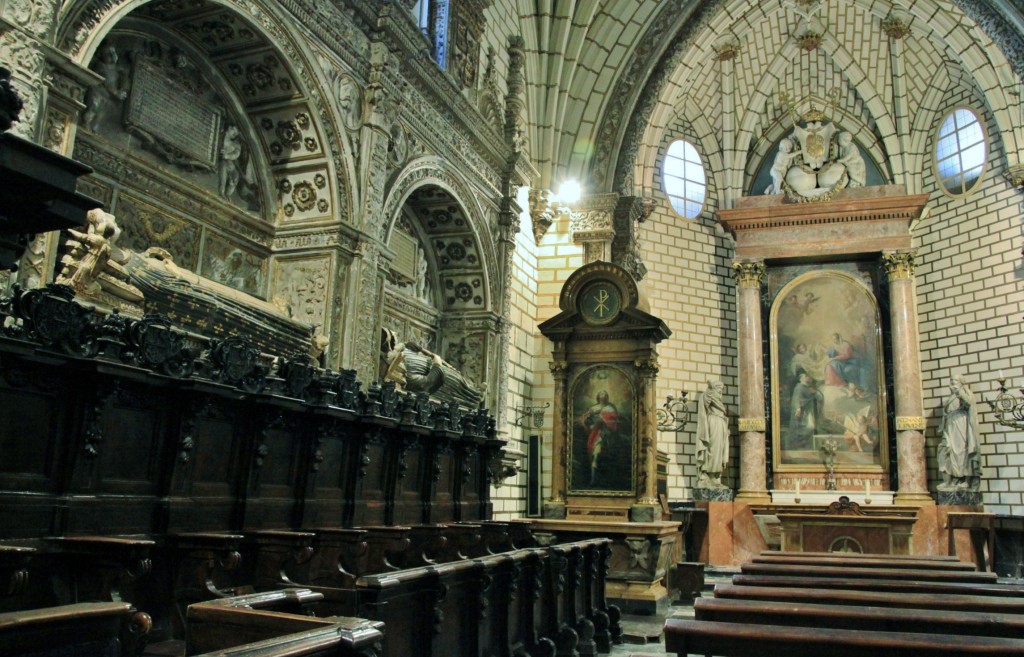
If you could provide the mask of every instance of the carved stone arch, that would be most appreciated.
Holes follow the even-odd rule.
[[[465,180],[451,169],[444,161],[433,157],[417,159],[394,174],[387,188],[378,238],[383,243],[387,244],[402,208],[414,194],[427,187],[435,187],[447,193],[463,209],[466,230],[441,230],[440,233],[463,236],[472,241],[471,247],[477,252],[476,265],[464,268],[481,276],[481,287],[487,291],[480,310],[495,312],[498,297],[492,287],[492,281],[499,279],[499,262],[493,247],[496,241],[492,235],[485,210]],[[428,230],[427,234],[433,238],[432,231]]]
[[[411,213],[419,224],[419,234],[429,250],[427,258],[434,269],[438,315],[435,326],[439,337],[434,349],[477,386],[486,385],[489,404],[499,388],[498,361],[501,345],[500,297],[491,286],[503,279],[492,246],[491,232],[484,209],[463,178],[449,169],[447,164],[438,158],[428,157],[414,161],[392,176],[383,204],[384,214],[379,237],[382,243],[392,246],[397,222]],[[390,298],[399,303],[403,301],[392,294]]]
[[[247,100],[248,115],[254,123],[264,126],[270,120],[272,133],[280,121],[302,123],[298,150],[302,166],[290,166],[295,159],[289,151],[294,144],[283,144],[268,134],[258,140],[274,170],[278,210],[271,213],[273,217],[288,222],[352,214],[349,196],[351,188],[351,151],[339,148],[328,102],[311,65],[313,54],[294,25],[294,18],[285,14],[279,3],[266,4],[252,0],[200,0],[185,7],[170,0],[78,0],[62,8],[56,34],[56,42],[65,54],[82,66],[87,66],[106,37],[126,17],[136,12],[145,13],[187,34],[190,20],[196,22],[215,15],[228,16],[240,36],[235,49],[222,33],[204,33],[196,26],[188,36],[225,70],[235,63],[237,74],[225,73],[234,88],[244,95],[245,79],[253,62],[243,61],[247,53],[256,51],[274,56],[280,71],[271,85],[287,80],[292,93],[273,96],[256,94]],[[294,110],[292,117],[271,115],[273,104],[290,104]],[[306,192],[301,204],[289,199],[297,189]],[[311,196],[316,197],[307,210],[300,210]]]
[[[749,155],[743,167],[729,172],[731,186],[742,192],[749,185],[751,162],[760,160],[756,152],[764,142],[753,144],[755,132],[769,102],[778,88],[783,72],[800,50],[795,38],[791,36],[776,55],[755,91],[753,103],[747,107],[737,131],[736,149]],[[828,46],[825,51],[839,67],[840,60],[853,67],[860,83],[844,73],[845,78],[862,99],[878,125],[888,135],[881,144],[884,151],[868,150],[878,162],[886,161],[885,153],[901,152],[892,118],[878,99],[877,92],[869,85],[861,69],[854,64],[851,55],[832,37],[827,34],[822,47]],[[836,112],[845,115],[850,122],[856,121],[839,107]],[[896,173],[890,169],[889,174],[895,177]],[[818,106],[825,105],[820,100]],[[785,120],[781,117],[778,123]]]

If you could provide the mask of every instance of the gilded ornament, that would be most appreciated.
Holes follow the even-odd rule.
[[[740,417],[738,420],[738,428],[740,432],[762,432],[766,431],[766,419],[763,417],[752,417],[748,418]]]
[[[926,423],[925,418],[918,416],[896,416],[895,421],[895,427],[897,431],[924,431],[926,428]]]

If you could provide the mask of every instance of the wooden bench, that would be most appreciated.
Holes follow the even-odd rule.
[[[818,577],[864,579],[882,579],[928,581],[951,583],[988,584],[997,581],[996,573],[956,570],[946,570],[880,567],[871,567],[861,564],[852,567],[836,564],[808,565],[799,564],[747,563],[741,566],[741,574],[768,576],[801,577]]]
[[[847,561],[874,560],[911,560],[936,561],[959,562],[958,557],[949,555],[902,555],[859,553],[811,552],[785,551],[765,550],[760,553],[758,557],[789,557],[812,558],[841,558]]]
[[[306,589],[287,589],[271,592],[240,596],[191,605],[187,612],[186,655],[214,654],[221,655],[272,657],[278,655],[292,657],[363,657],[382,639],[382,623],[362,619],[337,617],[315,618],[299,614],[304,607],[320,597]]]
[[[976,571],[975,565],[970,563],[958,561],[925,559],[894,559],[890,558],[852,559],[841,556],[833,555],[807,556],[787,554],[783,556],[775,555],[761,555],[751,559],[751,563],[764,564],[822,566],[830,565],[851,568],[883,568],[928,570]]]
[[[947,593],[938,594],[901,592],[898,597],[883,591],[755,586],[745,586],[730,584],[718,584],[714,590],[715,598],[724,598],[768,601],[787,604],[794,603],[815,603],[837,605],[856,605],[895,608],[911,608],[1009,614],[1024,614],[1024,598],[975,595],[968,593],[953,594]]]
[[[683,657],[689,654],[717,655],[721,657],[805,657],[809,655],[826,655],[834,657],[954,657],[990,656],[1011,657],[1024,654],[1024,640],[999,637],[965,636],[802,627],[782,627],[775,625],[746,624],[670,618],[665,623],[665,649]]]
[[[118,602],[92,602],[6,613],[0,614],[0,653],[6,657],[34,656],[57,657],[109,657],[113,655],[132,657],[140,652],[145,638],[151,627],[151,619],[144,613],[136,611],[130,604]]]
[[[888,592],[892,594],[918,593],[982,595],[1008,597],[1024,597],[1024,588],[1015,585],[991,583],[947,582],[871,578],[849,577],[810,577],[744,574],[733,575],[732,583],[737,585],[752,586],[843,589]]]
[[[849,629],[853,630],[888,631],[1006,637],[1011,638],[1024,637],[1024,615],[925,609],[790,602],[783,603],[768,601],[720,598],[701,598],[694,601],[695,619],[708,621]]]

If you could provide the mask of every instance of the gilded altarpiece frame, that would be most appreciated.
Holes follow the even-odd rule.
[[[821,265],[803,265],[771,268],[767,277],[771,304],[768,324],[769,340],[772,441],[772,467],[775,472],[826,471],[825,461],[833,451],[835,468],[847,472],[882,473],[889,471],[889,410],[883,330],[884,322],[878,299],[878,263],[868,261]]]

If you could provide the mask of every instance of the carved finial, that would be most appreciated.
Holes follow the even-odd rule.
[[[1016,164],[1009,167],[1006,174],[1008,181],[1015,187],[1020,188],[1024,188],[1024,164]]]
[[[882,21],[881,25],[883,30],[890,39],[897,40],[904,38],[910,34],[909,22],[903,16],[896,14],[890,14]]]
[[[735,59],[739,53],[739,45],[732,41],[725,41],[715,46],[715,60],[723,62]]]
[[[8,130],[18,119],[23,103],[17,92],[11,85],[11,71],[4,67],[0,67],[0,132]]]
[[[534,234],[536,243],[539,244],[546,233],[554,222],[554,213],[550,203],[550,194],[549,190],[531,188],[529,194],[529,200],[530,212],[533,223]]]

